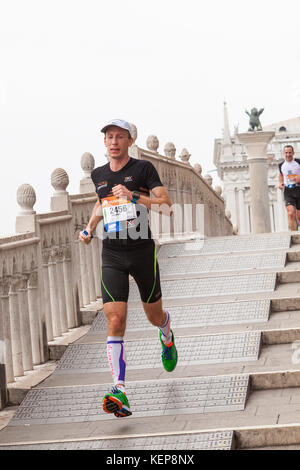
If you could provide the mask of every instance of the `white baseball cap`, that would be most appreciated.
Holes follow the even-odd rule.
[[[107,123],[101,130],[101,132],[105,133],[108,128],[108,127],[113,126],[119,127],[123,129],[128,131],[131,137],[132,137],[132,130],[130,124],[126,121],[119,119],[114,119]]]

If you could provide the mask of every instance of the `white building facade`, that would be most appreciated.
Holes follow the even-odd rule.
[[[215,139],[214,150],[214,163],[217,168],[218,174],[223,186],[223,196],[226,202],[226,210],[231,213],[231,220],[232,224],[238,226],[238,234],[247,234],[251,233],[251,211],[250,190],[249,167],[247,160],[247,155],[244,146],[237,140],[238,129],[236,128],[233,136],[230,135],[227,108],[224,102],[224,129],[223,138]],[[300,158],[300,117],[262,127],[264,131],[275,131],[275,136],[268,146],[267,150],[269,165],[268,177],[269,201],[271,224],[271,228],[273,232],[280,232],[288,230],[288,220],[283,198],[283,192],[278,188],[279,180],[279,173],[278,164],[284,160],[283,153],[283,149],[285,145],[289,144],[293,145],[295,152],[295,158]]]

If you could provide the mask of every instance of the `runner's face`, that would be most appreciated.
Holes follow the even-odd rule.
[[[107,148],[109,154],[111,158],[117,159],[121,159],[128,156],[128,148],[132,145],[133,139],[129,135],[128,131],[125,130],[116,126],[111,126],[106,132],[104,142]]]
[[[284,150],[284,154],[286,161],[292,161],[294,156],[294,152],[292,148],[290,147],[286,147]]]

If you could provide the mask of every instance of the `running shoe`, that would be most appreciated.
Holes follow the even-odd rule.
[[[119,418],[120,417],[130,416],[132,413],[130,410],[130,406],[126,394],[121,391],[116,387],[114,386],[111,391],[112,392],[106,394],[103,399],[103,404],[102,404],[104,412],[109,413],[114,413],[115,416]]]
[[[170,372],[174,370],[176,366],[177,362],[177,350],[175,344],[173,331],[171,329],[172,337],[172,341],[170,345],[168,346],[165,345],[161,338],[162,334],[160,330],[159,332],[160,340],[162,348],[162,364],[166,371]]]

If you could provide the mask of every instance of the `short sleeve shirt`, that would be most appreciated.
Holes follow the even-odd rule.
[[[103,209],[111,211],[111,218],[107,224],[104,224],[103,244],[110,246],[134,246],[144,242],[152,237],[148,220],[148,211],[146,207],[140,204],[133,204],[129,201],[119,204],[119,201],[114,201],[112,189],[115,185],[121,184],[131,191],[139,191],[141,195],[150,196],[150,191],[156,187],[163,186],[157,171],[152,163],[148,161],[130,158],[126,165],[121,169],[117,171],[111,171],[109,163],[93,170],[91,177],[95,187],[96,192]],[[126,220],[125,212],[129,214]]]
[[[283,175],[285,187],[289,189],[293,189],[300,186],[297,182],[296,184],[295,178],[297,175],[300,179],[300,160],[298,159],[294,159],[290,162],[285,161],[280,164],[279,165],[279,169],[281,174]]]

